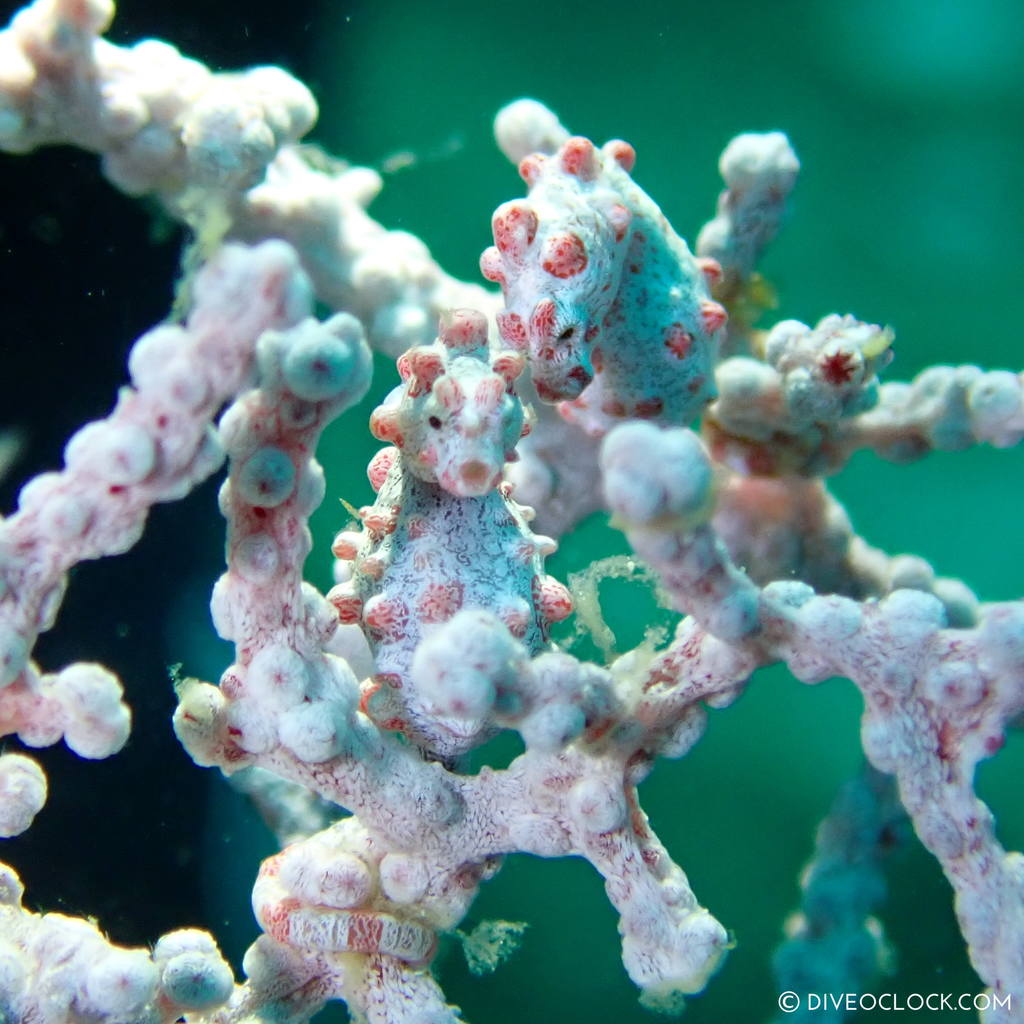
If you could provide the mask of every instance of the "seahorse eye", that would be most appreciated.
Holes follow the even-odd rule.
[[[566,341],[572,338],[575,332],[575,326],[569,326],[562,331],[558,338],[559,341]]]
[[[442,425],[442,421],[436,416],[430,416],[428,420],[428,424],[435,429],[440,429]]]

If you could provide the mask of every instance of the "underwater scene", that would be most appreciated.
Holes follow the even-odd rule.
[[[590,828],[587,855],[563,837],[489,844],[475,835],[460,839],[467,853],[465,917],[456,916],[446,888],[443,913],[405,899],[401,885],[372,864],[365,896],[380,949],[360,939],[317,953],[356,975],[367,957],[401,962],[393,991],[411,985],[404,1017],[375,1007],[371,997],[350,1019],[423,1023],[460,1017],[416,1016],[418,981],[429,963],[445,999],[474,1024],[650,1021],[668,1013],[689,1022],[891,1020],[894,1012],[920,1012],[930,1021],[971,1020],[997,980],[972,968],[954,906],[953,889],[886,780],[865,767],[861,728],[868,686],[808,670],[803,682],[781,661],[787,640],[756,648],[758,631],[704,615],[704,601],[740,604],[747,585],[793,612],[806,596],[795,583],[805,577],[771,547],[768,532],[784,520],[784,547],[811,561],[824,529],[813,510],[801,512],[788,482],[822,479],[851,526],[833,528],[889,555],[920,557],[836,576],[828,566],[811,578],[820,594],[834,590],[863,605],[868,620],[893,589],[909,588],[982,647],[973,662],[964,654],[978,702],[936,696],[935,759],[993,811],[995,841],[985,858],[1024,847],[1024,635],[1012,635],[1024,583],[1024,411],[1009,411],[1006,428],[982,436],[964,424],[985,399],[966,397],[979,372],[920,388],[927,416],[945,402],[947,431],[898,426],[914,436],[905,446],[877,439],[867,418],[887,382],[911,382],[931,365],[1010,371],[991,383],[997,407],[1023,364],[1018,317],[1024,318],[1024,8],[1016,0],[788,0],[424,4],[409,0],[294,0],[289,4],[120,0],[104,38],[119,48],[154,37],[219,74],[275,64],[307,87],[319,108],[315,126],[248,143],[269,148],[260,174],[287,149],[290,159],[330,181],[333,175],[387,231],[408,232],[459,286],[452,295],[486,294],[478,365],[469,378],[502,379],[493,402],[518,403],[514,381],[534,380],[518,393],[563,431],[563,449],[552,478],[568,480],[557,504],[521,535],[542,536],[526,565],[530,623],[519,635],[530,655],[551,647],[602,668],[573,699],[579,725],[555,743],[523,723],[533,700],[526,682],[490,694],[486,725],[450,750],[406,706],[388,718],[388,658],[411,661],[419,634],[411,626],[399,641],[370,602],[379,600],[387,531],[355,510],[399,493],[392,461],[366,472],[385,442],[411,465],[418,451],[408,439],[430,429],[402,417],[418,416],[424,392],[473,347],[463,335],[395,367],[412,337],[428,346],[436,335],[439,301],[418,277],[401,293],[413,310],[380,313],[397,291],[383,250],[379,262],[333,287],[330,255],[315,226],[283,234],[312,278],[318,319],[353,313],[343,335],[369,385],[352,385],[314,450],[326,482],[322,503],[309,515],[312,548],[303,573],[346,624],[363,623],[376,658],[371,685],[355,663],[345,714],[384,739],[337,739],[337,748],[307,756],[281,724],[280,740],[257,740],[254,712],[239,711],[223,748],[177,736],[192,680],[217,683],[232,663],[243,696],[257,692],[247,644],[219,639],[210,612],[210,591],[225,569],[225,522],[217,501],[222,467],[179,500],[155,499],[140,541],[116,558],[69,558],[70,579],[52,629],[42,626],[32,657],[48,673],[74,662],[99,662],[118,676],[131,711],[131,733],[122,749],[103,760],[19,736],[18,686],[0,688],[0,755],[29,754],[49,779],[45,805],[28,830],[0,841],[0,859],[22,878],[25,910],[92,919],[112,944],[152,948],[161,934],[180,927],[209,930],[240,983],[243,955],[263,931],[288,944],[272,907],[258,923],[252,894],[261,864],[281,847],[254,807],[218,768],[263,757],[274,771],[275,744],[300,765],[280,772],[315,787],[316,765],[395,759],[379,803],[359,789],[360,815],[383,823],[405,793],[404,770],[455,777],[460,794],[526,758],[582,758],[574,807],[599,788],[585,758],[610,759],[607,744],[634,742],[636,756],[619,767],[609,827]],[[128,382],[131,344],[156,325],[181,321],[203,288],[196,276],[226,238],[254,244],[278,235],[290,198],[263,221],[243,222],[223,196],[112,164],[90,139],[90,108],[68,115],[67,139],[55,139],[37,112],[38,133],[23,145],[20,64],[0,36],[0,265],[5,329],[0,337],[0,668],[8,630],[22,630],[33,571],[10,568],[36,549],[16,531],[21,485],[42,472],[59,471],[68,439],[86,422],[107,417]],[[606,256],[594,240],[607,226],[563,197],[581,182],[629,179],[616,238],[661,222],[635,195],[641,189],[668,219],[666,250],[683,265],[685,356],[704,343],[717,368],[676,417],[642,402],[630,409],[608,402],[590,420],[585,400],[569,389],[548,395],[533,287],[549,287],[559,330],[548,329],[551,359],[566,332],[590,326],[609,352],[615,310],[594,289],[574,306],[566,298],[580,261],[588,274],[623,254]],[[767,237],[755,269],[733,272],[730,241],[697,243],[723,189],[719,158],[739,133],[785,133],[774,143],[783,172],[751,215],[750,233]],[[707,691],[707,721],[693,699],[692,732],[668,739],[637,711],[682,616],[697,617],[689,635],[714,669],[720,647],[748,651],[734,686]],[[994,993],[1024,1000],[1024,883],[1018,861],[1003,861],[1007,878],[998,906],[985,886],[997,870],[987,859],[960,897],[984,963],[1017,973]],[[834,385],[847,404],[803,419],[767,383],[774,324],[797,320],[810,329],[829,314],[850,315],[826,336],[814,386]],[[667,919],[678,921],[678,903],[706,908],[719,927],[713,951],[683,982],[638,953],[633,969],[623,968],[623,938],[656,948],[665,922],[633,911],[633,888],[674,886]],[[33,974],[4,990],[8,941],[12,964],[36,948],[0,927],[0,1020],[177,1020],[155,997],[104,1018],[72,1001],[49,1017],[28,1015]],[[650,480],[691,457],[656,439],[691,426],[711,456],[691,456],[707,477],[707,495],[673,506],[676,484],[649,500],[655,511],[641,524],[635,467],[648,455]],[[494,139],[495,115],[524,97],[554,112],[546,159],[521,175]],[[646,422],[624,458],[622,501],[601,497],[598,443],[625,421]],[[485,551],[489,532],[467,553],[466,592],[504,586],[506,556]],[[177,1011],[187,1021],[302,1020],[305,1005]],[[568,247],[541,271],[523,262],[553,212]],[[237,499],[265,485],[234,482],[233,532],[274,513],[270,499]],[[419,928],[437,945],[422,957],[392,955],[378,931]],[[914,681],[931,671],[910,643],[870,648]],[[102,0],[37,0],[66,31]],[[456,498],[497,498],[499,484],[477,487],[471,477],[487,460],[462,463]],[[1005,642],[984,640],[986,602],[1007,602]],[[768,481],[727,524],[722,495],[740,494],[745,478]],[[259,604],[259,586],[230,627],[244,634],[243,618],[272,624],[275,611]],[[352,218],[339,228],[340,247],[357,249],[376,229]],[[625,865],[620,898],[592,862],[606,855]],[[316,1021],[347,1021],[339,990],[328,987]],[[216,314],[244,321],[261,302],[259,287]],[[469,625],[451,640],[454,661],[477,657]],[[583,383],[614,379],[592,354],[581,356]],[[1024,1020],[1024,1003],[996,1005],[984,1021]],[[39,101],[77,109],[72,93],[37,87]],[[524,415],[517,404],[496,467],[515,444]],[[352,561],[355,584],[340,597],[337,562]],[[874,729],[894,700],[875,693],[869,715]],[[756,361],[762,370],[722,374],[725,359]],[[431,486],[443,475],[419,469],[403,487]],[[441,324],[449,337],[477,329],[456,317]],[[19,781],[0,774],[0,800],[16,797]],[[570,180],[540,195],[557,162]],[[903,770],[913,757],[892,740],[891,760]],[[270,726],[295,709],[267,701]],[[593,836],[626,833],[624,853]],[[511,319],[522,308],[529,324],[518,343]],[[835,859],[805,873],[819,834],[819,856]],[[423,638],[452,613],[425,615]],[[254,370],[216,408],[255,385]],[[561,586],[573,595],[576,615],[563,615]],[[920,719],[925,704],[908,697],[907,719]],[[420,583],[401,578],[390,585],[409,595]],[[981,604],[940,582],[960,580]],[[401,854],[429,849],[420,832]],[[624,740],[628,724],[656,738]],[[364,531],[361,540],[335,541],[339,531]],[[288,118],[266,100],[273,126]],[[128,101],[106,117],[131,119]],[[267,294],[286,271],[267,271]],[[635,166],[610,141],[630,144]],[[307,405],[330,405],[310,387]],[[783,589],[766,566],[782,565]],[[289,443],[311,455],[310,437]],[[20,8],[3,3],[4,24]]]

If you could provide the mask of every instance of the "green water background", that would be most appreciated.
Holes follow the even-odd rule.
[[[637,150],[636,178],[689,240],[714,210],[717,154],[736,131],[781,129],[788,133],[804,165],[787,224],[761,268],[780,292],[779,316],[815,320],[834,310],[895,327],[897,353],[886,379],[906,379],[933,362],[1020,366],[1021,266],[1024,81],[1020,69],[1024,15],[1018,3],[833,2],[800,0],[755,4],[655,3],[413,4],[386,2],[346,6],[319,39],[320,140],[334,152],[379,167],[402,163],[371,210],[383,223],[419,234],[449,271],[478,281],[477,258],[489,240],[489,214],[498,203],[523,193],[521,183],[490,142],[490,120],[504,102],[528,94],[552,106],[571,130],[596,140],[625,137]],[[713,714],[707,736],[684,762],[661,763],[640,793],[654,827],[688,875],[700,900],[734,932],[738,944],[718,976],[685,1010],[689,1022],[766,1020],[775,1010],[770,958],[785,917],[798,901],[797,878],[818,823],[840,784],[857,769],[860,698],[849,683],[834,680],[811,689],[778,670],[763,673],[736,707]],[[491,916],[530,922],[523,948],[490,979],[473,980],[453,953],[441,971],[446,993],[477,1023],[649,1020],[619,962],[615,916],[592,869],[585,862],[513,857],[474,905],[471,922]],[[1011,599],[1021,593],[1021,453],[980,449],[897,468],[862,455],[833,483],[864,537],[891,552],[921,553],[943,574],[961,576],[986,599]],[[914,841],[889,864],[890,897],[881,915],[896,952],[896,972],[875,991],[960,993],[977,989],[954,922],[947,885],[931,859]],[[995,807],[1004,844],[1019,848],[1024,836],[1019,780],[1024,744],[1012,735],[1005,752],[981,770],[980,789]],[[549,567],[560,576],[622,545],[598,520],[566,540]],[[642,631],[631,592],[609,588],[609,614],[625,639]],[[329,447],[325,453],[332,496],[344,478]],[[359,440],[346,425],[339,458],[350,463]],[[358,476],[343,496],[358,503],[370,495]]]

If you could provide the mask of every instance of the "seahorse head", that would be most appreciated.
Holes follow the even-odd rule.
[[[511,388],[526,364],[524,356],[508,351],[491,356],[487,343],[487,323],[484,315],[474,310],[462,309],[448,312],[441,319],[439,338],[432,344],[412,347],[397,360],[403,382],[371,416],[371,429],[377,438],[394,444],[401,452],[404,468],[420,479],[435,483],[460,498],[481,496],[499,484],[505,461],[515,458],[514,446],[524,430],[524,408]]]
[[[596,369],[594,351],[600,344],[603,323],[615,297],[623,269],[632,214],[623,200],[623,186],[634,159],[632,147],[621,141],[608,142],[600,151],[586,138],[573,137],[551,156],[532,154],[521,163],[520,172],[530,189],[527,198],[502,204],[491,219],[495,245],[484,251],[480,264],[485,277],[502,285],[507,309],[497,317],[503,341],[527,355],[538,395],[545,403],[576,398],[592,380]]]

